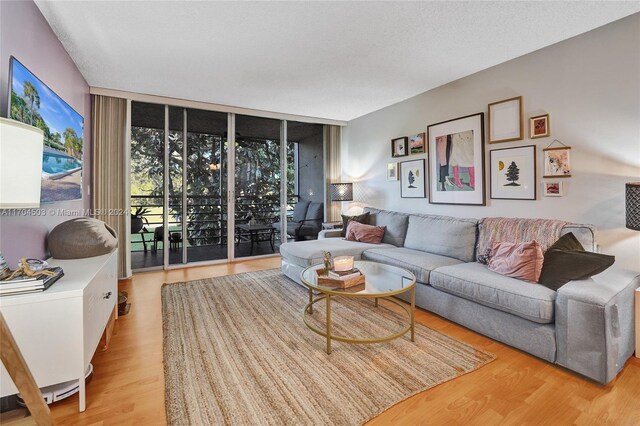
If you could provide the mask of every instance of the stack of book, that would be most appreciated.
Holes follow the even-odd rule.
[[[329,271],[328,276],[329,278],[343,280],[347,280],[358,277],[363,274],[356,268],[354,268],[350,270],[346,271],[336,271],[333,268]]]
[[[0,296],[6,296],[41,292],[47,289],[64,275],[63,269],[59,267],[45,268],[46,271],[52,272],[56,275],[46,275],[41,273],[30,277],[28,276],[22,276],[9,280],[0,280]]]

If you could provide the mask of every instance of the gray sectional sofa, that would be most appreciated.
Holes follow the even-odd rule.
[[[634,351],[634,290],[640,286],[640,274],[613,267],[589,279],[569,282],[556,292],[539,284],[528,283],[492,272],[484,265],[476,262],[475,251],[479,220],[429,215],[409,214],[366,208],[370,215],[370,224],[388,227],[381,245],[348,241],[340,237],[340,231],[322,231],[318,240],[286,243],[280,246],[283,273],[300,285],[300,272],[308,266],[322,263],[322,250],[330,251],[334,256],[353,255],[356,260],[368,260],[402,266],[417,276],[416,305],[487,336],[574,371],[603,384],[614,379]],[[595,250],[595,230],[589,225],[572,225],[564,226],[563,233],[573,232],[587,250]]]

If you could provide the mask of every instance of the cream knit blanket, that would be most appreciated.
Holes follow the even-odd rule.
[[[534,240],[540,244],[544,252],[560,238],[562,229],[567,223],[566,221],[547,219],[529,219],[517,218],[490,217],[481,219],[479,226],[479,235],[476,252],[478,262],[487,264],[491,253],[491,248],[494,242],[510,242],[515,243],[526,242]]]

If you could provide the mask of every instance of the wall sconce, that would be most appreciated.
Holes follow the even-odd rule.
[[[43,159],[43,131],[35,127],[16,121],[0,117],[0,209],[31,208],[40,206],[42,167]]]
[[[353,183],[335,183],[331,185],[331,189],[330,193],[331,197],[331,201],[353,201]]]
[[[629,183],[626,183],[626,227],[633,230],[640,231],[640,182],[633,182]]]
[[[209,164],[209,167],[210,171],[216,171],[220,170],[220,164],[216,163],[211,163],[213,164]]]

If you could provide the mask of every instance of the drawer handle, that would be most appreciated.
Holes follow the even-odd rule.
[[[109,292],[108,292],[104,295],[104,299],[109,299],[111,297],[112,293],[111,291]]]

